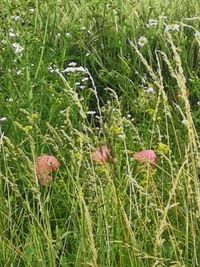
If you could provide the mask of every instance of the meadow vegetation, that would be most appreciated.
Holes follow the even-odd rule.
[[[68,267],[88,267],[190,267],[200,266],[200,144],[199,140],[200,118],[200,1],[193,0],[46,0],[0,0],[0,72],[1,76],[0,83],[0,266],[5,267]],[[44,187],[38,183],[36,168],[37,158],[44,154],[53,155],[58,159],[61,165],[57,171],[52,173],[52,183]],[[93,161],[91,156],[95,149],[105,145],[110,148],[113,160],[103,165]],[[150,149],[156,152],[157,158],[155,166],[137,161],[132,157],[133,153]]]

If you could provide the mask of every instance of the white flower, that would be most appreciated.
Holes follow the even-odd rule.
[[[67,65],[71,67],[76,67],[77,63],[75,62],[71,62]]]
[[[0,123],[6,121],[8,119],[5,117],[1,117],[0,119]]]
[[[87,72],[85,68],[81,66],[79,67],[68,67],[61,72],[63,73],[67,73],[82,72]]]
[[[148,23],[146,24],[148,28],[157,26],[158,25],[158,21],[154,19],[149,19]]]
[[[178,24],[173,24],[169,25],[166,25],[165,30],[166,32],[171,31],[178,31],[176,32],[180,31],[180,25]]]
[[[90,54],[91,53],[86,53],[85,57],[86,56],[87,58]]]
[[[167,19],[167,16],[161,15],[158,17],[161,19],[165,19],[163,20]]]
[[[87,113],[88,115],[92,115],[96,114],[96,111],[90,110],[92,111],[88,111]]]
[[[8,32],[8,36],[11,37],[16,37],[17,36],[14,32],[14,31],[11,27]]]
[[[58,73],[60,71],[59,68],[57,68],[54,64],[53,67],[51,66],[47,69],[51,72],[49,73],[57,72]]]
[[[12,16],[11,15],[11,19],[16,20],[14,21],[19,21],[21,19],[20,16],[16,15]]]
[[[72,35],[68,32],[66,32],[65,35],[66,37],[70,37]]]
[[[185,20],[190,21],[199,20],[199,17],[187,17],[189,18],[185,18]]]
[[[16,34],[14,32],[10,32],[8,33],[9,37],[16,37]]]
[[[148,43],[148,41],[146,37],[142,36],[143,37],[139,37],[138,41],[138,45],[141,47],[142,47]]]
[[[86,77],[82,79],[82,82],[88,81],[89,79],[90,78]]]
[[[151,94],[155,93],[154,89],[151,87],[150,87],[145,91],[150,94]]]
[[[198,31],[196,31],[194,35],[195,35],[196,38],[200,39],[200,32]]]
[[[24,49],[21,45],[17,43],[13,43],[12,46],[12,47],[14,50],[16,54],[21,54],[22,53]]]
[[[35,9],[34,8],[30,8],[29,11],[30,13],[34,13]]]
[[[125,139],[125,135],[124,134],[120,134],[119,133],[118,138],[123,139]]]
[[[21,70],[17,70],[16,73],[18,76],[20,75],[22,71]]]

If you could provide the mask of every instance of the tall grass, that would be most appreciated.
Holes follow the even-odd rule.
[[[156,0],[128,1],[85,1],[13,1],[3,0],[0,4],[1,11],[0,100],[0,266],[30,266],[63,267],[68,266],[121,267],[166,266],[175,267],[200,266],[200,237],[199,136],[200,120],[199,102],[200,96],[199,85],[200,3],[196,1],[160,1]],[[61,163],[60,170],[53,175],[53,183],[45,187],[40,186],[36,178],[36,160],[42,154],[50,154],[56,156]],[[159,160],[154,168],[137,162],[130,157],[133,153],[145,149],[154,149]],[[98,147],[105,144],[110,147],[115,161],[104,165],[99,165],[91,160],[91,154]],[[74,67],[80,67],[81,71],[72,72]]]

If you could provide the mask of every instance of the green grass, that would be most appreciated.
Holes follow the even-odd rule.
[[[2,0],[0,4],[0,52],[0,118],[7,117],[6,121],[0,122],[0,266],[61,267],[72,266],[117,267],[161,267],[194,267],[200,265],[200,221],[199,150],[200,110],[199,106],[200,44],[200,3],[195,0],[186,1],[180,0],[103,1],[73,0],[23,1]],[[53,176],[53,183],[46,187],[41,187],[37,182],[35,168],[37,157],[43,154],[51,154],[58,158],[62,166]],[[105,144],[110,147],[117,162],[100,166],[91,160],[91,153],[98,147]],[[130,154],[145,149],[154,149],[158,158],[157,166],[153,169],[133,160]],[[73,62],[84,68],[83,72],[62,73]],[[146,37],[147,43],[141,48],[138,41],[140,37]]]

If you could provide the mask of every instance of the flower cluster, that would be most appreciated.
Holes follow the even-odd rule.
[[[45,186],[51,183],[52,181],[52,176],[48,174],[50,174],[55,171],[59,169],[60,165],[60,163],[57,159],[57,158],[51,155],[43,155],[39,157],[38,158],[36,162],[36,175],[37,179],[41,186]],[[99,147],[92,153],[91,158],[92,160],[100,165],[104,165],[108,163],[116,163],[116,161],[115,157],[113,157],[111,150],[107,145],[102,145],[104,146]],[[132,155],[130,156],[135,160],[141,163],[146,164],[150,164],[151,167],[154,167],[156,165],[157,157],[154,151],[152,150],[143,150],[138,152],[130,154]]]
[[[42,186],[45,186],[49,184],[52,180],[52,176],[48,175],[52,172],[55,171],[60,167],[60,163],[59,162],[54,156],[48,155],[43,155],[39,157],[38,158],[36,164],[36,172],[37,178],[39,182]]]
[[[146,45],[148,42],[147,38],[143,36],[141,37],[139,37],[138,42],[138,46],[142,47]]]
[[[98,164],[103,165],[109,162],[113,162],[112,163],[116,162],[116,161],[115,157],[114,159],[111,153],[111,149],[106,145],[101,146],[103,147],[99,147],[93,152],[91,157],[93,161],[97,162]],[[135,160],[142,163],[150,163],[151,166],[153,166],[156,164],[157,158],[155,152],[152,150],[144,150],[131,154],[131,157]]]

